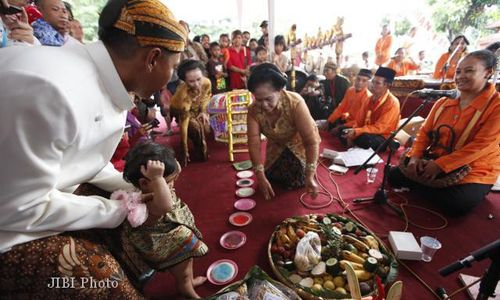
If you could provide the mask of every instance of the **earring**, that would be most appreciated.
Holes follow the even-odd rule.
[[[153,66],[151,65],[149,65],[148,68],[149,73],[151,73],[153,68]]]

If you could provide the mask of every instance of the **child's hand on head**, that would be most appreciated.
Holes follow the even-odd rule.
[[[152,180],[158,178],[163,178],[164,170],[164,163],[160,161],[154,160],[149,160],[147,163],[146,167],[142,166],[141,167],[141,171],[142,173],[147,179]]]

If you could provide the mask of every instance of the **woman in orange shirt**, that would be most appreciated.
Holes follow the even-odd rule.
[[[500,172],[500,96],[494,85],[488,82],[496,67],[497,59],[491,51],[481,50],[466,55],[460,62],[457,68],[455,78],[460,95],[458,99],[441,98],[433,107],[418,134],[414,144],[402,166],[391,170],[389,180],[393,186],[406,186],[422,192],[427,196],[431,195],[437,204],[443,208],[445,212],[454,215],[461,215],[471,211],[484,197],[490,190]]]
[[[435,70],[433,74],[433,79],[441,79],[445,75],[445,79],[453,79],[454,77],[457,65],[460,59],[467,54],[466,52],[466,48],[469,43],[468,39],[462,35],[458,35],[452,42],[447,52],[441,55],[441,56],[436,64]],[[455,55],[451,59],[449,59],[457,47],[459,48]],[[445,74],[445,66],[448,61],[449,65]]]
[[[418,70],[418,65],[410,58],[406,58],[406,50],[403,48],[398,48],[395,54],[395,57],[392,58],[388,64],[387,67],[396,71],[396,77],[403,76],[407,75],[409,72],[413,70],[413,71]]]

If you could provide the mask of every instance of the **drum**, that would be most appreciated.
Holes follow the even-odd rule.
[[[292,90],[291,85],[292,76],[291,75],[292,71],[291,70],[286,72],[287,78],[288,76],[288,81],[286,87],[287,90],[292,91],[299,93],[302,89],[305,86],[308,75],[305,71],[302,70],[297,67],[294,67],[295,73],[295,90]]]

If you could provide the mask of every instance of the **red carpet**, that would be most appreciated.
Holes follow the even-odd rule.
[[[238,197],[235,194],[236,173],[228,159],[226,144],[209,142],[210,158],[208,162],[192,162],[183,171],[176,185],[177,194],[188,204],[195,216],[197,225],[204,235],[204,239],[210,250],[207,256],[194,260],[195,276],[204,274],[211,263],[224,258],[234,260],[239,265],[238,281],[254,265],[258,265],[274,277],[270,268],[267,256],[267,244],[274,227],[287,217],[309,213],[331,213],[342,214],[342,209],[336,201],[330,207],[320,210],[308,210],[298,201],[303,190],[287,191],[276,188],[277,197],[270,201],[265,201],[258,193],[252,197],[257,201],[257,205],[251,212],[254,221],[247,226],[239,229],[247,235],[248,241],[242,248],[235,250],[226,250],[219,245],[219,239],[225,232],[238,229],[227,222],[229,215],[236,211],[232,205]],[[459,272],[443,278],[437,273],[438,269],[466,256],[471,252],[497,239],[500,235],[499,221],[500,215],[500,194],[490,193],[483,203],[466,217],[452,219],[448,217],[448,225],[445,229],[434,231],[426,230],[410,225],[408,230],[418,238],[424,235],[436,236],[444,245],[436,254],[431,263],[404,261],[434,289],[442,286],[450,293],[460,287],[457,277]],[[389,230],[402,231],[406,225],[395,213],[386,206],[367,204],[356,206],[350,204],[358,216],[388,243],[386,236]],[[367,185],[365,171],[355,176],[351,169],[346,176],[335,177],[344,200],[349,203],[356,197],[371,196],[382,179],[382,165],[378,165],[379,175],[375,184]],[[146,296],[155,298],[175,299],[174,278],[169,274],[160,274],[146,286]],[[398,279],[404,282],[404,290],[403,299],[433,299],[433,295],[401,265]],[[443,222],[436,217],[421,210],[408,209],[408,214],[411,221],[425,227],[437,227]],[[486,259],[479,263],[475,263],[471,269],[461,270],[467,274],[479,276],[490,263]],[[206,283],[196,290],[202,296],[209,296],[223,287]],[[177,152],[179,145],[179,135],[168,137],[160,137],[157,142],[172,145]],[[319,176],[324,185],[335,195],[333,184],[329,182],[326,170],[319,168]],[[323,135],[322,147],[341,150],[331,137]],[[432,208],[432,203],[406,194],[412,203]],[[453,299],[466,299],[465,292],[453,297]],[[247,159],[248,155],[237,155],[236,161]],[[392,200],[399,201],[397,197],[390,196]],[[495,217],[491,220],[487,219],[489,214]],[[394,157],[393,164],[398,159]]]

